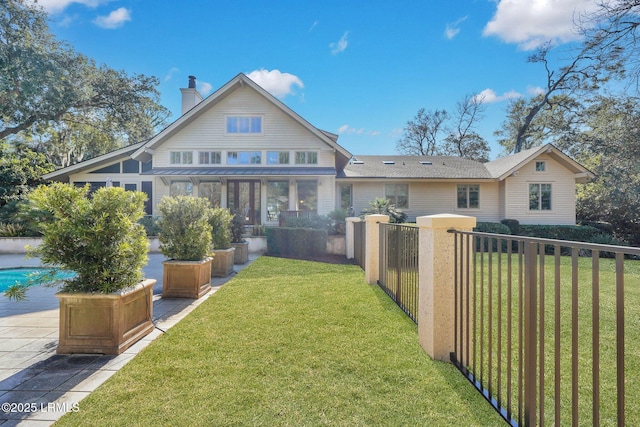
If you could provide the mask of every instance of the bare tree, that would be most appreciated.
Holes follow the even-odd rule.
[[[475,130],[475,126],[484,116],[486,110],[486,106],[483,102],[485,96],[477,94],[468,94],[456,104],[455,114],[452,119],[453,123],[442,149],[443,154],[452,155],[474,160],[487,161],[489,156],[489,145]]]
[[[396,150],[402,154],[413,155],[435,155],[437,151],[438,138],[441,133],[445,131],[445,124],[449,116],[446,110],[425,111],[422,107],[412,121],[407,122],[402,138],[396,143]]]

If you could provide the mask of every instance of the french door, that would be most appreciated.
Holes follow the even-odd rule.
[[[254,180],[229,180],[227,183],[227,199],[228,207],[233,213],[240,212],[244,215],[246,224],[261,224],[261,211],[260,202],[261,196],[260,192],[261,188],[261,182]]]

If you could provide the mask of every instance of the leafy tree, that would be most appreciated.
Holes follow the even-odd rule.
[[[21,146],[15,148],[11,148],[6,144],[0,143],[0,208],[10,202],[19,200],[32,188],[42,183],[41,179],[42,175],[54,170],[54,166],[48,162],[43,154],[34,151],[27,147]]]
[[[159,94],[156,88],[158,79],[140,74],[128,75],[123,71],[117,71],[103,65],[98,67],[94,61],[77,52],[67,44],[56,40],[48,28],[46,14],[37,4],[27,0],[7,0],[0,3],[0,140],[23,133],[24,139],[37,135],[40,143],[46,145],[67,144],[72,136],[76,145],[81,144],[75,141],[89,135],[89,139],[95,138],[94,132],[102,133],[112,144],[121,145],[136,142],[152,136],[156,127],[162,125],[168,116],[168,111],[158,104]],[[73,163],[80,159],[68,155],[70,151],[51,147],[52,157],[61,160],[55,151],[65,151],[67,159],[59,164]]]

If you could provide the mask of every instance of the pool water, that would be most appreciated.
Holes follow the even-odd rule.
[[[19,268],[12,268],[0,269],[0,292],[4,292],[11,286],[17,284],[25,284],[32,280],[36,279],[41,275],[45,274],[51,271],[51,269],[47,268],[21,267]],[[66,271],[60,271],[55,275],[55,279],[62,280],[73,277],[74,273]]]

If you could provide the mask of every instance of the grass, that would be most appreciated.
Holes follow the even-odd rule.
[[[376,286],[367,285],[360,267],[266,257],[261,257],[164,335],[155,341],[94,392],[80,403],[80,412],[66,414],[56,425],[112,425],[143,426],[153,425],[280,426],[360,426],[437,425],[494,426],[503,423],[496,412],[452,365],[430,360],[418,344],[416,325]]]
[[[570,425],[572,414],[572,380],[578,384],[578,417],[580,425],[592,425],[593,383],[593,299],[591,258],[578,258],[577,293],[577,355],[572,352],[573,313],[572,294],[571,257],[560,256],[560,278],[557,289],[560,305],[556,305],[556,287],[553,256],[545,256],[544,315],[544,349],[538,344],[537,352],[544,354],[544,416],[546,424],[553,424],[555,415],[555,356],[560,358],[560,425]],[[498,259],[494,253],[492,272],[494,282],[490,291],[488,279],[488,255],[484,256],[484,280],[480,281],[480,274],[478,270],[476,311],[477,321],[475,346],[478,351],[474,366],[475,371],[487,387],[490,380],[494,394],[499,395],[503,404],[507,402],[507,362],[512,361],[512,400],[517,398],[519,356],[516,348],[512,354],[507,353],[507,337],[511,336],[515,347],[518,342],[518,298],[517,259],[514,255],[512,315],[513,326],[510,334],[507,328],[508,310],[507,256],[503,258],[501,265],[502,287],[498,287]],[[598,332],[600,395],[600,419],[597,425],[616,425],[616,343],[618,339],[615,326],[615,260],[600,259],[599,287],[598,292],[599,319]],[[640,425],[640,406],[636,403],[640,397],[640,261],[625,260],[625,408],[627,425]],[[555,332],[557,314],[560,328],[558,353],[555,346],[556,338]],[[577,378],[572,376],[572,363],[577,360]],[[500,370],[503,374],[499,382],[497,375]],[[538,287],[538,302],[542,295]],[[489,354],[489,339],[493,348]],[[493,323],[488,334],[490,318]],[[540,319],[540,305],[536,314]],[[493,304],[489,312],[489,299]],[[498,334],[498,323],[502,328]],[[498,354],[498,343],[502,346]],[[538,373],[541,367],[538,359]],[[538,409],[541,402],[538,396]]]

